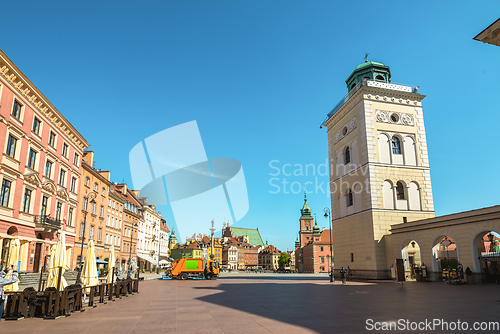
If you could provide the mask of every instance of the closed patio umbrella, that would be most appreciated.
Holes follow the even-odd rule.
[[[50,249],[50,257],[46,268],[48,271],[47,284],[47,288],[49,283],[49,282],[53,281],[56,274],[56,270],[55,270],[53,265],[54,263],[56,249],[56,245],[52,245]]]
[[[53,287],[57,288],[58,283],[59,267],[62,267],[61,278],[60,291],[64,290],[68,285],[63,275],[66,269],[67,263],[66,259],[65,240],[65,235],[63,231],[59,236],[59,240],[55,246],[53,257],[53,259],[51,255],[51,271],[52,275],[49,275],[47,282],[47,287]]]
[[[87,247],[87,251],[83,267],[82,274],[82,287],[86,287],[98,285],[98,277],[94,244],[92,240],[90,240]],[[86,289],[86,293],[89,293],[90,289]]]
[[[115,265],[115,260],[114,245],[112,245],[110,249],[110,256],[108,262],[108,266],[107,283],[111,283],[114,281],[113,276]]]
[[[19,260],[20,242],[18,239],[14,239],[11,243],[10,245],[9,252],[9,257],[7,263],[8,268],[12,265],[17,265]],[[6,292],[14,292],[18,291],[18,282],[8,285],[4,286],[3,289]],[[12,277],[12,270],[9,270],[5,276],[6,277],[3,277],[7,279]]]

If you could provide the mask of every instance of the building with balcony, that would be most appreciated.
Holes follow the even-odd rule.
[[[116,184],[113,186],[114,194],[124,201],[123,210],[122,233],[121,237],[120,258],[120,264],[119,269],[124,272],[128,270],[129,266],[136,271],[138,262],[137,255],[138,225],[144,222],[142,205],[136,193],[128,188],[126,184]]]
[[[80,256],[85,257],[88,241],[93,240],[95,246],[96,258],[103,260],[109,257],[109,238],[106,229],[109,224],[108,219],[111,201],[109,194],[109,189],[112,184],[109,171],[102,171],[94,168],[94,151],[85,151],[83,154],[82,164],[83,170],[82,177],[82,181],[79,186],[79,202],[76,214],[76,225],[77,237],[75,241],[75,247],[78,255],[73,257],[72,268],[76,268],[80,263]],[[120,224],[117,219],[116,224],[119,229]]]
[[[125,218],[124,209],[126,201],[115,193],[114,184],[109,185],[108,202],[106,217],[106,221],[104,241],[106,248],[109,249],[113,244],[115,254],[116,268],[119,268],[121,263],[122,244],[123,222]],[[105,257],[104,260],[106,261],[110,260]]]
[[[140,197],[139,200],[142,205],[144,217],[143,222],[140,222],[138,229],[138,236],[137,255],[139,259],[139,267],[149,271],[153,270],[158,265],[159,259],[158,254],[160,251],[159,244],[161,233],[161,223],[162,221],[161,212],[157,212],[154,204],[148,204],[147,199]]]
[[[82,173],[81,159],[84,151],[89,145],[85,139],[7,56],[4,52],[0,50],[0,233],[1,267],[9,257],[8,250],[12,239],[19,239],[21,244],[20,255],[21,271],[38,271],[46,265],[51,245],[56,243],[59,233],[64,232],[66,236],[66,247],[68,255],[72,256],[75,237],[75,225],[79,186]]]

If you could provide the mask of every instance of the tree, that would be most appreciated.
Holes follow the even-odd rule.
[[[278,262],[279,268],[283,268],[288,265],[289,265],[290,261],[290,259],[289,255],[285,252],[281,252],[280,256],[279,257]]]

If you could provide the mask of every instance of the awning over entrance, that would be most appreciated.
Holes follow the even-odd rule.
[[[154,265],[158,265],[158,262],[151,257],[147,255],[141,254],[137,254],[138,257],[149,262]]]

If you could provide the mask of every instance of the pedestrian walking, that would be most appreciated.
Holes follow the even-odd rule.
[[[352,280],[352,272],[349,266],[348,267],[347,272],[347,276],[349,280]]]
[[[347,274],[345,269],[344,268],[343,266],[340,271],[342,283],[344,286],[346,283],[346,274]]]
[[[3,278],[6,274],[6,272],[1,270],[0,275],[0,321],[3,314],[5,299],[6,301],[6,296],[5,296],[3,288],[5,285],[9,285],[14,283],[17,282],[18,278],[18,271],[17,273],[18,268],[17,265],[12,265],[11,267],[6,270],[12,270],[12,277],[8,279]]]

